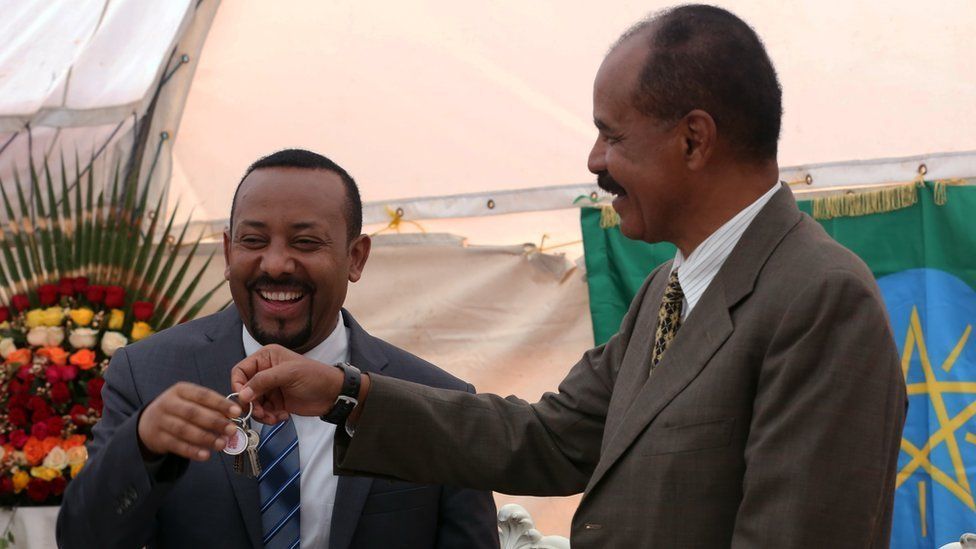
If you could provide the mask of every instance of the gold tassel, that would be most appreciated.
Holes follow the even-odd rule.
[[[601,212],[600,223],[600,227],[604,229],[609,229],[618,226],[620,222],[620,218],[616,211],[609,205],[601,205],[600,208]]]
[[[893,211],[909,207],[918,202],[918,183],[914,182],[877,190],[858,193],[852,192],[842,195],[822,197],[813,200],[813,218],[820,220],[827,220],[840,217],[853,217]]]

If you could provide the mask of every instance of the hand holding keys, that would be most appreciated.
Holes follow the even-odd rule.
[[[258,457],[258,447],[260,443],[260,438],[257,432],[251,428],[249,421],[253,413],[253,403],[251,403],[246,415],[230,418],[235,426],[235,433],[229,437],[227,445],[223,450],[226,454],[235,456],[234,471],[249,478],[255,478],[260,475],[261,469]],[[238,393],[233,393],[225,398],[231,401],[238,396]]]

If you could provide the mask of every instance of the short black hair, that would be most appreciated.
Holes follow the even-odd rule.
[[[237,196],[244,181],[254,170],[279,167],[329,171],[338,174],[345,187],[346,203],[344,209],[347,227],[347,243],[351,243],[362,232],[362,201],[358,186],[346,170],[328,158],[315,152],[302,149],[284,149],[261,158],[250,165],[241,179],[235,191],[231,206],[230,219],[230,230],[232,234]]]
[[[639,76],[639,84],[634,92],[633,105],[645,115],[669,122],[677,121],[695,108],[704,110],[712,116],[727,142],[747,160],[760,161],[775,159],[782,118],[782,91],[774,68],[761,40],[753,29],[741,19],[727,10],[709,5],[693,4],[671,8],[655,14],[633,26],[620,37],[614,47],[646,30],[650,31],[647,37],[649,53]]]

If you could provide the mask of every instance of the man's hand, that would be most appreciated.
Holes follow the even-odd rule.
[[[141,414],[137,428],[139,440],[147,459],[171,453],[193,460],[202,461],[209,459],[211,451],[223,449],[229,436],[234,433],[234,425],[228,418],[240,416],[241,407],[212,390],[186,382],[181,382],[172,386],[151,402]]]
[[[254,418],[263,423],[270,424],[285,420],[290,413],[306,416],[320,416],[331,409],[342,387],[344,376],[340,370],[332,365],[314,361],[278,345],[268,345],[238,363],[231,372],[231,384],[234,391],[238,393],[241,404],[254,403]]]

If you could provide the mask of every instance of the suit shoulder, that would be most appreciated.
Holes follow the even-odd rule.
[[[387,366],[381,374],[433,387],[459,390],[468,390],[468,383],[421,358],[380,339],[373,337],[372,342],[378,350],[390,360]]]
[[[806,214],[802,214],[802,219],[786,236],[774,254],[770,258],[769,262],[774,267],[773,271],[786,282],[798,287],[806,286],[801,281],[813,281],[826,279],[831,271],[843,271],[871,287],[876,286],[873,274],[861,258],[829,236],[819,223]]]
[[[207,335],[219,321],[220,312],[170,327],[137,342],[125,346],[126,353],[132,356],[138,356],[150,353],[186,352],[206,343],[209,342]]]

